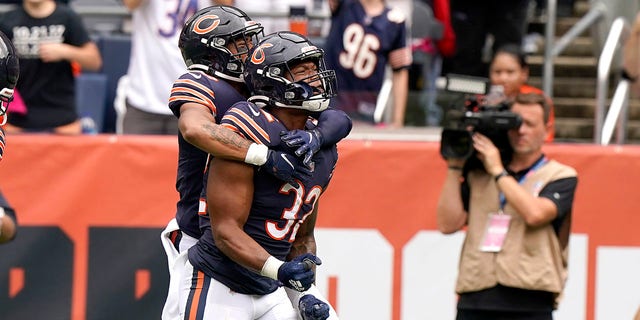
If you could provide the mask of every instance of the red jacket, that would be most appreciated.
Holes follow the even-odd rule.
[[[432,9],[434,13],[434,17],[443,24],[444,30],[442,39],[438,40],[436,44],[441,55],[445,57],[451,57],[455,52],[455,34],[453,29],[451,25],[451,20],[449,0],[432,0]]]

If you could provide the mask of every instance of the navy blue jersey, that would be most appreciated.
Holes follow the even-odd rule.
[[[198,218],[200,195],[203,188],[203,180],[208,154],[187,142],[180,133],[178,138],[179,154],[176,185],[176,189],[179,193],[180,197],[177,203],[176,219],[181,230],[192,237],[199,238],[201,234]],[[216,119],[216,123],[220,123],[222,116],[236,102],[247,100],[237,90],[228,83],[199,71],[193,71],[184,74],[174,83],[169,101],[169,107],[176,116],[180,117],[180,107],[187,102],[197,103],[208,107]]]
[[[326,51],[325,58],[329,69],[334,69],[338,77],[338,87],[341,92],[348,91],[379,92],[384,79],[385,67],[388,63],[394,70],[411,66],[411,52],[405,41],[407,37],[404,14],[399,10],[386,7],[380,15],[372,17],[367,16],[363,7],[358,0],[344,0],[333,14],[330,31],[326,43]]]
[[[250,212],[243,230],[273,256],[281,260],[285,260],[289,252],[296,233],[304,218],[313,211],[313,207],[323,191],[327,188],[337,161],[337,150],[335,145],[329,148],[323,148],[314,157],[314,173],[312,178],[297,188],[277,179],[269,173],[256,169],[254,176],[254,194]],[[279,287],[279,282],[255,273],[239,265],[226,256],[219,250],[214,242],[210,226],[206,226],[200,241],[189,250],[189,259],[193,266],[219,281],[237,293],[264,295],[274,291]],[[240,102],[227,112],[221,123],[244,137],[257,143],[263,144],[274,150],[289,151],[280,140],[280,132],[287,130],[281,122],[268,112],[259,108],[250,102]],[[307,130],[316,126],[310,119],[307,123]],[[208,225],[208,215],[201,218]]]

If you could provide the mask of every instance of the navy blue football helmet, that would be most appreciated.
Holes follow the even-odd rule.
[[[231,6],[218,5],[201,9],[188,19],[181,32],[178,45],[182,53],[183,58],[188,68],[204,71],[210,75],[237,82],[242,82],[243,62],[242,58],[254,43],[258,43],[258,37],[262,35],[263,27],[257,22],[248,17],[243,11]],[[229,50],[228,45],[235,45],[236,54]],[[245,40],[246,42],[236,42],[236,40]]]
[[[337,88],[335,71],[326,69],[324,61],[324,51],[313,44],[305,37],[297,33],[286,31],[281,31],[266,36],[260,43],[250,50],[245,63],[244,79],[252,94],[251,101],[263,102],[270,106],[296,108],[316,112],[326,109],[329,105],[330,99],[336,95]],[[287,73],[293,79],[291,68],[300,63],[312,61],[317,66],[317,73],[304,79],[293,82],[287,79]],[[309,85],[309,83],[318,85]]]
[[[0,32],[0,109],[0,116],[4,116],[7,110],[9,104],[13,98],[14,89],[17,83],[19,75],[19,64],[15,49],[11,41],[4,33]],[[0,126],[6,122],[6,117],[3,117],[3,120]]]

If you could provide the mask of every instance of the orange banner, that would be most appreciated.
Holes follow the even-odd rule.
[[[104,135],[76,137],[63,137],[43,135],[21,135],[8,137],[8,144],[4,159],[0,166],[0,189],[16,210],[21,227],[57,226],[73,243],[73,264],[71,312],[73,320],[87,319],[87,280],[89,276],[89,236],[94,227],[155,228],[163,228],[174,213],[178,195],[174,188],[177,158],[177,140],[173,137]],[[392,319],[401,320],[402,299],[402,249],[417,232],[435,229],[435,209],[440,187],[445,175],[445,165],[438,153],[438,142],[410,142],[346,140],[339,145],[339,161],[333,180],[320,203],[319,228],[377,229],[393,248],[392,303]],[[640,199],[636,196],[640,179],[640,146],[611,147],[571,144],[556,144],[544,147],[548,156],[577,168],[579,180],[575,201],[572,232],[589,235],[586,295],[586,314],[588,319],[594,319],[597,247],[605,246],[640,247],[640,238],[635,230],[640,226]],[[149,289],[149,274],[138,272],[132,281],[143,283],[135,290],[135,299],[141,299]],[[0,281],[0,285],[12,288],[14,297],[22,287]],[[22,286],[28,287],[29,273],[11,279],[24,278]],[[20,233],[15,242],[22,241]]]

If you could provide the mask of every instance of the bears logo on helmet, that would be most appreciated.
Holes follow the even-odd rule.
[[[220,20],[218,16],[214,15],[210,15],[208,14],[203,16],[196,20],[193,24],[193,31],[197,34],[205,34],[212,31],[213,30],[220,24]],[[201,27],[202,23],[208,20],[212,21],[211,22],[211,23],[203,28]]]
[[[258,45],[251,56],[251,63],[256,64],[260,64],[265,61],[265,56],[263,48],[268,48],[274,46],[270,43],[263,43],[265,44]]]

